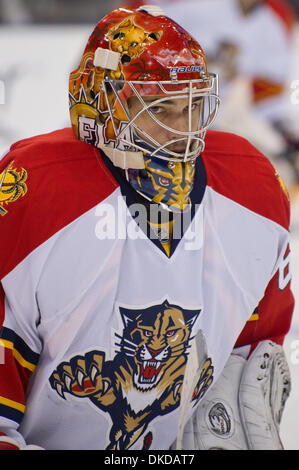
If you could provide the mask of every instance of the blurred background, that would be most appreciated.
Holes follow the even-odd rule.
[[[268,156],[282,177],[290,193],[292,213],[293,291],[299,300],[299,0],[147,0],[146,4],[156,4],[194,36],[205,50],[210,70],[219,73],[221,104],[219,116],[213,127],[244,136]],[[88,38],[98,20],[113,9],[119,7],[142,6],[142,0],[109,0],[0,0],[0,155],[8,149],[11,143],[20,139],[70,125],[68,107],[68,75],[78,65]],[[281,426],[282,439],[286,449],[299,449],[299,356],[295,350],[299,337],[299,309],[296,305],[293,323],[285,342],[285,348],[292,373],[293,391],[288,401]]]
[[[83,1],[75,0],[0,0],[0,79],[1,83],[0,92],[0,141],[0,155],[14,141],[69,125],[68,100],[68,80],[69,72],[75,68],[79,62],[89,35],[99,19],[105,15],[109,10],[118,6],[119,2],[114,0],[108,2],[99,0],[87,0]]]

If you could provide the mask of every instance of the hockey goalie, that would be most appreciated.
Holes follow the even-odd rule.
[[[13,143],[0,162],[1,282],[0,449],[90,450],[244,449],[282,449],[278,426],[290,388],[290,376],[282,344],[290,326],[294,302],[290,286],[289,203],[287,190],[270,160],[245,139],[233,134],[209,129],[216,117],[219,104],[217,75],[208,70],[203,49],[192,36],[156,7],[122,8],[112,11],[97,24],[85,47],[78,67],[69,76],[70,127]]]

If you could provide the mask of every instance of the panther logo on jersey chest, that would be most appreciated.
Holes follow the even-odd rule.
[[[156,304],[146,308],[130,308],[119,305],[119,311],[122,321],[122,334],[116,334],[116,344],[118,351],[112,360],[106,360],[104,351],[95,350],[73,357],[70,361],[62,362],[53,373],[50,378],[51,387],[65,400],[67,394],[88,399],[100,410],[109,413],[112,423],[107,449],[128,449],[143,436],[143,448],[148,447],[150,441],[151,432],[146,434],[149,423],[157,417],[170,413],[179,407],[183,379],[194,327],[201,310],[188,310],[165,301],[161,304]],[[213,367],[210,357],[204,365],[193,394],[192,400],[195,405],[210,386],[213,380]]]

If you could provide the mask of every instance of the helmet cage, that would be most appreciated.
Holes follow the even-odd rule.
[[[157,157],[167,161],[182,162],[193,160],[204,150],[204,140],[207,129],[211,126],[215,119],[219,107],[218,86],[218,77],[213,73],[205,77],[193,80],[142,81],[113,80],[106,77],[102,83],[102,90],[105,96],[107,107],[115,135],[115,148],[144,152],[152,157]],[[171,98],[170,100],[187,99],[188,107],[188,112],[186,117],[188,121],[188,130],[175,129],[163,122],[152,112],[151,108],[165,102]],[[142,113],[147,113],[156,124],[175,136],[168,141],[161,144],[154,136],[149,134],[135,122]],[[142,107],[134,116],[130,116],[127,100],[131,96],[135,96]],[[194,99],[201,98],[201,105],[199,121],[195,126],[192,120],[192,107]],[[184,152],[176,152],[166,147],[183,142],[187,143]],[[152,95],[159,96],[148,104],[143,97]],[[118,114],[126,117],[126,121],[121,120],[121,126]],[[121,106],[121,112],[117,114],[116,109]]]

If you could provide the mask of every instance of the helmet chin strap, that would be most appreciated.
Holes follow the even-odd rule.
[[[128,169],[145,169],[144,156],[143,152],[130,151],[126,150],[126,151],[103,145],[98,147],[107,155],[107,157],[110,159],[114,166],[118,167],[125,170]]]

